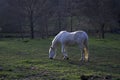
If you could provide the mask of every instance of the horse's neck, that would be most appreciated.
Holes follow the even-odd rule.
[[[54,43],[52,43],[51,47],[55,48],[56,46],[56,44]]]
[[[52,41],[52,43],[51,47],[56,48],[57,42],[57,38],[53,38],[55,39]]]
[[[64,42],[62,41],[64,38],[64,36],[68,35],[68,32],[64,31],[61,31],[60,33],[56,35],[52,42],[52,47],[55,48],[56,48],[59,43]]]

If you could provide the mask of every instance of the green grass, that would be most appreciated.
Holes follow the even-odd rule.
[[[38,39],[32,40],[26,39],[29,41],[27,42],[23,41],[19,39],[0,39],[0,80],[80,80],[81,75],[88,75],[105,76],[110,75],[112,76],[112,80],[120,80],[120,35],[113,34],[111,35],[107,35],[106,34],[107,38],[102,40],[91,37],[90,36],[89,42],[90,58],[90,62],[80,65],[80,64],[79,60],[81,55],[78,47],[76,46],[72,46],[68,48],[67,49],[70,60],[63,60],[62,57],[63,57],[61,53],[60,54],[60,49],[58,49],[56,58],[53,60],[48,59],[48,52],[50,44],[51,44],[52,38],[47,39],[43,40],[44,39]]]

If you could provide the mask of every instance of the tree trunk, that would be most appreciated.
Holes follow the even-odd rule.
[[[100,25],[100,28],[96,31],[97,33],[97,37],[103,39],[105,38],[104,25],[106,24],[102,23],[104,24]]]
[[[22,25],[20,25],[20,31],[21,39],[24,40],[24,36],[23,32]]]
[[[70,29],[71,33],[73,30],[72,23],[73,23],[72,19],[72,15],[69,17],[71,17],[70,24],[71,24],[70,27],[71,25]]]
[[[118,22],[119,24],[119,28],[120,26],[120,20]]]
[[[46,16],[45,18],[46,22],[45,27],[46,38],[48,38],[48,20]]]
[[[30,22],[31,34],[31,39],[34,39],[34,29],[33,16],[33,11],[31,11],[30,16]]]
[[[104,39],[105,37],[104,26],[106,24],[103,23],[101,27],[101,38]]]
[[[59,12],[58,14],[58,21],[59,31],[61,31],[61,16]]]

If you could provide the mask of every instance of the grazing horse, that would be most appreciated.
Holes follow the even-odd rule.
[[[55,54],[57,46],[59,43],[61,46],[61,51],[64,57],[64,59],[69,59],[65,49],[66,46],[77,44],[79,46],[81,53],[81,61],[88,61],[88,56],[89,58],[88,51],[88,36],[86,32],[82,31],[69,32],[65,31],[62,31],[58,33],[55,37],[52,42],[52,44],[49,50],[49,58],[51,59],[55,58]]]

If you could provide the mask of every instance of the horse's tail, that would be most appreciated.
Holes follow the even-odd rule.
[[[88,38],[87,38],[84,43],[84,48],[85,60],[88,61],[89,59],[89,55],[88,42]]]

